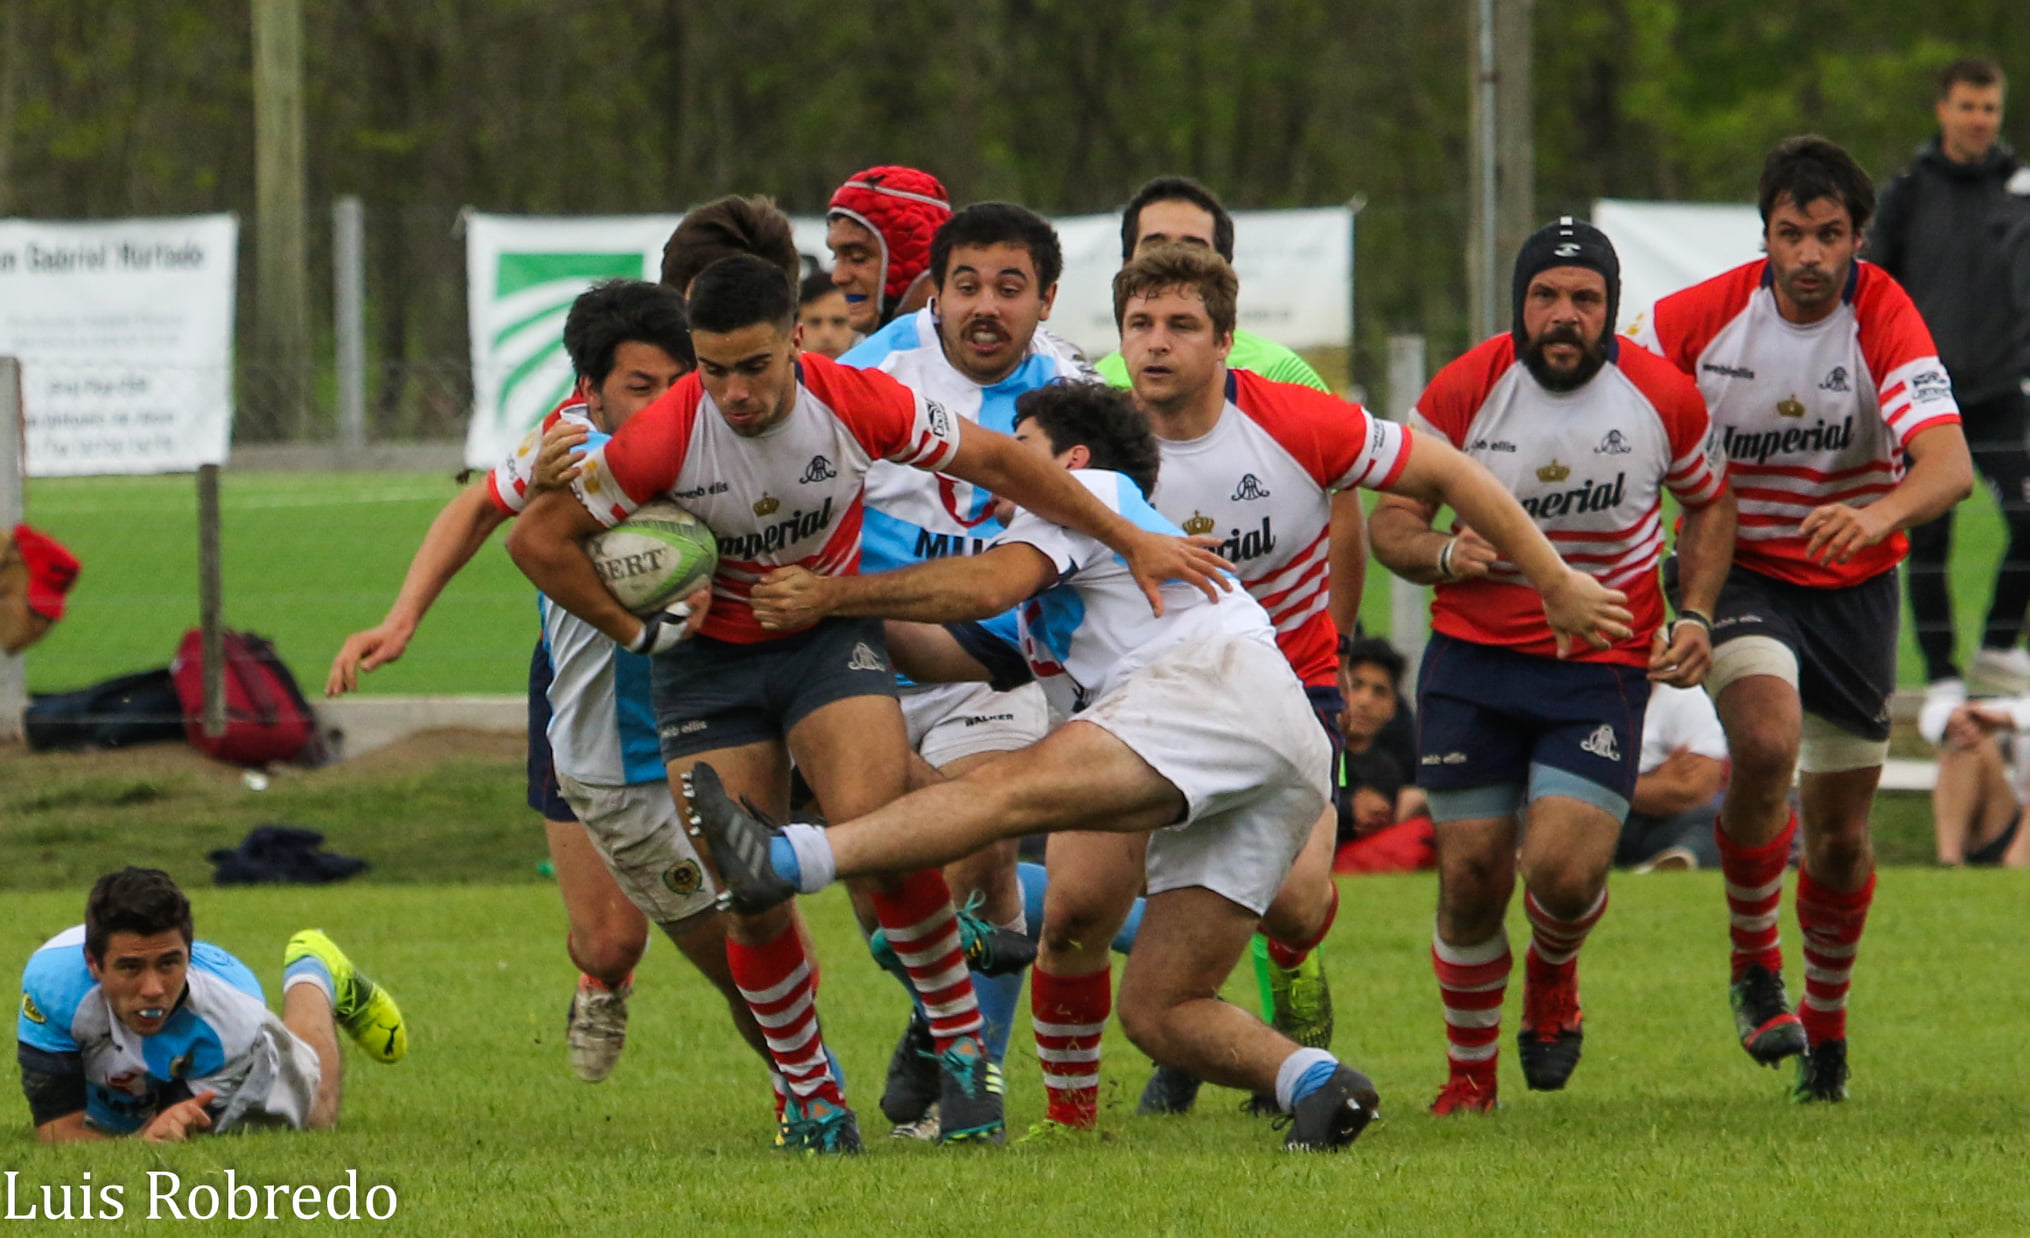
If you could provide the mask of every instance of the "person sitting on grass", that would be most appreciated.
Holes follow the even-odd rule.
[[[1618,841],[1614,864],[1641,872],[1687,870],[1716,867],[1721,857],[1713,830],[1730,761],[1726,738],[1710,698],[1701,690],[1657,684],[1646,707],[1636,787]]]
[[[376,1061],[394,1064],[407,1054],[407,1026],[392,996],[369,979],[318,929],[303,930],[290,938],[284,953],[283,1014],[270,1012],[257,979],[245,964],[218,946],[195,940],[189,902],[167,873],[131,867],[100,877],[87,900],[85,923],[57,935],[32,954],[24,971],[17,1034],[20,1075],[38,1140],[49,1144],[136,1135],[148,1142],[182,1142],[195,1132],[225,1133],[249,1127],[332,1128],[339,1118],[343,1069],[335,1032],[340,1027]]]
[[[2020,829],[2025,786],[2025,754],[2020,733],[2030,726],[2030,697],[1935,701],[1928,698],[1918,723],[1921,735],[1939,749],[1938,776],[1932,794],[1938,863],[1945,867],[1973,866],[2030,867],[2030,834]]]

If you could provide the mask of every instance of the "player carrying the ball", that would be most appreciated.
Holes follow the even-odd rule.
[[[714,264],[694,281],[689,309],[700,368],[587,457],[571,498],[557,492],[533,500],[508,541],[510,554],[546,595],[633,651],[654,654],[653,690],[663,757],[673,781],[707,758],[733,791],[774,812],[786,812],[792,756],[830,815],[842,819],[876,810],[908,789],[910,753],[879,621],[834,618],[788,634],[765,632],[755,619],[747,594],[773,568],[798,564],[822,575],[848,575],[857,569],[865,474],[875,458],[936,470],[1002,494],[1119,552],[1154,608],[1165,580],[1179,580],[1216,596],[1222,562],[1212,552],[1129,523],[1058,469],[999,434],[962,423],[945,408],[886,377],[798,353],[794,289],[780,269],[741,255]],[[903,959],[926,1009],[943,1073],[942,1140],[1000,1140],[1003,1132],[1001,1080],[981,1046],[981,1021],[948,888],[932,868],[869,880],[876,916]],[[810,963],[784,906],[736,918],[727,942],[730,966],[791,1089],[787,1145],[826,1153],[857,1150],[860,1136],[819,1031]],[[704,615],[634,617],[605,589],[578,542],[665,494],[703,519],[718,539],[719,564]]]

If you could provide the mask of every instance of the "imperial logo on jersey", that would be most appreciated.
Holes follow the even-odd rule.
[[[757,438],[742,438],[727,425],[696,374],[689,375],[586,457],[585,470],[572,489],[603,525],[617,525],[641,503],[660,494],[683,494],[686,507],[713,530],[721,555],[703,635],[745,644],[777,637],[757,624],[746,600],[754,582],[776,567],[796,564],[823,575],[848,574],[858,566],[863,509],[862,483],[877,459],[931,470],[948,461],[958,444],[958,426],[948,414],[934,417],[925,399],[884,375],[844,367],[816,355],[802,357],[793,407],[782,422]]]
[[[1845,564],[1817,564],[1810,559],[1800,523],[1814,508],[1833,502],[1865,507],[1902,481],[1905,448],[1923,430],[1960,421],[1948,378],[1924,323],[1906,293],[1881,268],[1856,260],[1839,307],[1821,322],[1801,326],[1781,319],[1766,260],[1759,260],[1667,297],[1636,329],[1635,338],[1696,379],[1725,444],[1740,509],[1736,565],[1801,585],[1842,587],[1860,583],[1896,566],[1908,547],[1901,532],[1859,551]]]
[[[1459,446],[1495,475],[1534,519],[1569,564],[1628,594],[1634,637],[1608,650],[1573,653],[1579,659],[1642,665],[1648,661],[1651,635],[1664,616],[1657,566],[1663,543],[1660,497],[1666,487],[1688,508],[1702,507],[1723,493],[1725,465],[1710,455],[1711,431],[1696,387],[1666,363],[1634,347],[1614,347],[1608,364],[1587,384],[1569,393],[1547,392],[1516,359],[1513,338],[1505,334],[1482,344],[1440,371],[1418,401],[1411,423]],[[1498,558],[1487,578],[1440,583],[1433,604],[1433,628],[1457,638],[1552,657],[1556,647],[1537,594],[1509,561]]]
[[[1229,530],[1219,552],[1236,566],[1242,583],[1271,616],[1281,650],[1307,686],[1336,684],[1336,631],[1328,612],[1330,491],[1358,486],[1381,488],[1394,482],[1408,458],[1409,440],[1401,427],[1370,416],[1364,409],[1308,387],[1270,381],[1248,372],[1229,370],[1226,403],[1212,431],[1188,442],[1158,440],[1163,457],[1153,503],[1160,512],[1191,534]]]

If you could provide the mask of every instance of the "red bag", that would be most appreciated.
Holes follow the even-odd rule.
[[[200,629],[185,632],[170,670],[183,714],[187,740],[211,758],[251,766],[295,760],[310,745],[316,730],[313,714],[294,679],[268,640],[248,632],[224,631],[226,729],[223,735],[208,738],[204,732],[203,643]]]

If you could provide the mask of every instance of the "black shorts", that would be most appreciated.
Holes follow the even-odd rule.
[[[1304,691],[1327,736],[1332,756],[1331,769],[1338,770],[1345,750],[1345,742],[1338,718],[1345,708],[1345,700],[1338,686],[1334,685],[1305,685]],[[1343,789],[1334,782],[1334,804],[1339,807]]]
[[[783,739],[804,717],[829,704],[858,696],[896,697],[894,674],[886,653],[883,622],[876,619],[827,619],[810,629],[782,638],[747,644],[695,637],[652,659],[652,695],[661,750],[666,763],[707,751]]]
[[[1799,669],[1799,694],[1803,710],[1847,732],[1871,741],[1885,741],[1890,735],[1889,699],[1895,688],[1900,597],[1896,570],[1885,572],[1859,584],[1842,588],[1801,586],[1736,566],[1732,569],[1715,608],[1713,638],[1714,647],[1744,636],[1764,636],[1784,643],[1796,656]],[[1666,574],[1675,601],[1675,574]]]
[[[545,641],[539,639],[532,655],[529,674],[527,710],[528,722],[527,755],[527,804],[549,821],[576,822],[578,818],[562,795],[555,773],[552,753],[547,740],[547,727],[552,715],[547,693],[553,677],[553,671]]]

